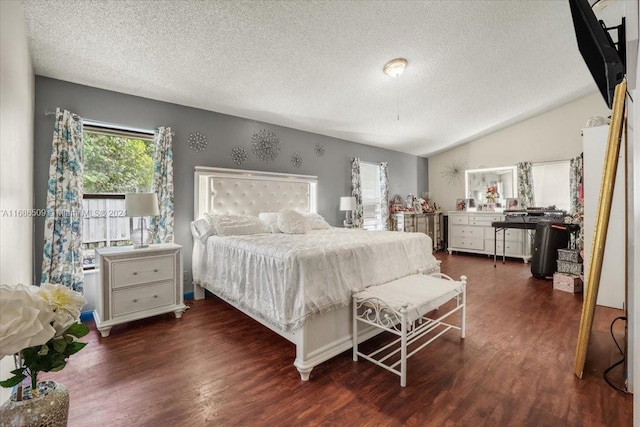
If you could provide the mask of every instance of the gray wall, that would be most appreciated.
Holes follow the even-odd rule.
[[[175,204],[175,242],[184,246],[185,291],[193,290],[190,281],[192,239],[188,225],[193,218],[193,186],[195,166],[208,166],[237,168],[229,155],[233,147],[242,146],[249,152],[248,161],[240,167],[243,169],[311,175],[318,175],[318,211],[333,225],[340,225],[344,215],[338,208],[340,196],[351,194],[350,159],[357,156],[363,161],[374,162],[387,161],[389,166],[391,194],[417,194],[417,190],[426,191],[427,159],[292,129],[223,114],[123,94],[38,76],[36,80],[35,112],[34,173],[35,207],[42,209],[45,205],[54,116],[45,116],[46,111],[55,111],[56,107],[65,108],[87,119],[145,129],[153,129],[160,126],[170,126],[173,131]],[[281,140],[282,149],[276,162],[269,164],[260,162],[251,151],[251,136],[262,129],[273,131]],[[43,241],[43,218],[37,218],[35,226],[35,242],[34,277],[40,277]],[[208,149],[198,153],[190,149],[187,142],[189,133],[199,132],[207,137]],[[292,167],[289,156],[294,152],[302,153],[304,164],[299,168]],[[323,143],[326,150],[324,157],[317,157],[314,152],[315,143]]]

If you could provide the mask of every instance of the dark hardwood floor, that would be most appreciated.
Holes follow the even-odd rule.
[[[352,362],[350,350],[315,368],[309,382],[302,382],[293,364],[295,346],[216,298],[188,302],[191,307],[180,320],[169,314],[114,327],[109,338],[101,338],[92,323],[87,348],[72,357],[63,372],[42,374],[43,378],[59,381],[68,387],[71,397],[69,426],[295,426],[318,425],[347,426],[632,426],[632,396],[618,392],[604,382],[602,372],[620,358],[609,332],[610,322],[623,312],[597,306],[584,377],[580,380],[573,375],[573,361],[583,296],[553,290],[551,282],[532,278],[528,265],[514,259],[494,269],[492,259],[480,256],[438,253],[443,272],[458,278],[461,274],[468,275],[467,335],[463,342],[453,330],[409,360],[407,388],[401,388],[397,376],[366,361]],[[611,380],[622,386],[622,365],[611,372]],[[625,326],[619,321],[614,331],[621,342]]]

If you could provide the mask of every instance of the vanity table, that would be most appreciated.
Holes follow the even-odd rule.
[[[465,170],[465,197],[468,201],[465,206],[472,205],[476,207],[458,211],[449,211],[448,216],[448,245],[447,249],[449,253],[462,252],[491,255],[502,252],[507,257],[521,258],[526,264],[531,258],[531,239],[529,230],[522,228],[506,228],[494,229],[491,223],[500,223],[506,220],[503,211],[506,198],[515,198],[517,193],[517,172],[515,166]],[[480,210],[481,206],[487,204],[486,194],[488,187],[495,187],[499,196],[495,201],[496,206],[495,211],[488,211]]]

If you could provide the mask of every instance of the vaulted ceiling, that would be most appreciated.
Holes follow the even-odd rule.
[[[577,47],[567,0],[548,1],[200,1],[188,0],[60,1],[23,0],[35,74],[76,83],[257,120],[417,155],[428,155],[478,137],[573,100],[597,90]],[[609,25],[618,25],[627,1],[620,0],[598,14]],[[405,57],[409,64],[401,77],[390,77],[382,72],[383,64],[396,57]]]

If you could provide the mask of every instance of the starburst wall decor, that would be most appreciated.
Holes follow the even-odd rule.
[[[236,147],[232,149],[231,155],[233,162],[237,165],[241,165],[245,163],[247,159],[248,155],[247,151],[245,148],[241,147]]]
[[[207,146],[207,138],[203,135],[198,132],[196,132],[189,135],[188,140],[187,140],[191,149],[198,152],[205,150]]]
[[[299,168],[303,165],[303,159],[301,154],[296,152],[294,152],[291,156],[291,163],[294,167]]]
[[[441,176],[446,180],[448,185],[454,185],[460,182],[462,178],[463,173],[466,168],[466,163],[458,160],[454,160],[441,172]]]
[[[314,150],[316,155],[319,157],[320,157],[324,156],[325,152],[325,149],[324,144],[320,143],[317,143]]]
[[[273,132],[264,129],[252,136],[253,153],[257,156],[259,160],[268,163],[274,162],[277,158],[281,148],[280,145],[280,141]]]

